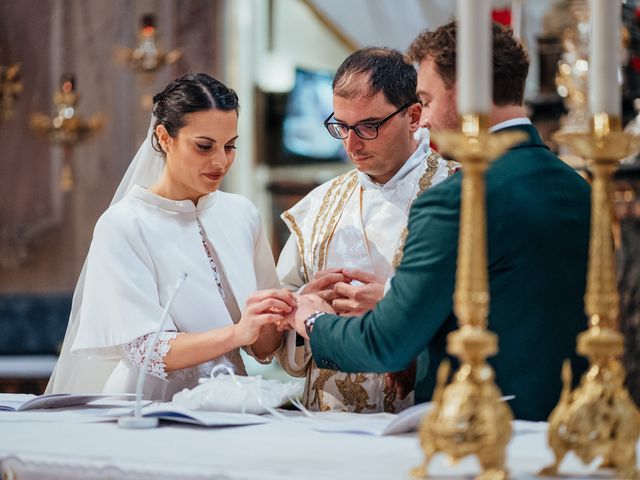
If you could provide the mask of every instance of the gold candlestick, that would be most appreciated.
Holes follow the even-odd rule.
[[[461,132],[433,132],[434,141],[446,152],[452,152],[463,165],[462,174],[460,226],[454,309],[461,327],[447,336],[447,352],[461,359],[461,365],[450,384],[446,385],[449,374],[449,362],[445,361],[439,366],[433,398],[434,406],[426,415],[420,429],[420,441],[426,457],[422,465],[412,470],[413,476],[425,476],[429,462],[436,453],[444,453],[454,463],[468,455],[476,455],[484,471],[476,478],[486,480],[499,480],[507,478],[505,451],[511,435],[511,421],[513,416],[508,405],[500,400],[501,394],[495,383],[493,370],[486,362],[486,358],[498,352],[497,335],[486,330],[489,307],[486,236],[485,184],[484,175],[490,162],[511,146],[524,140],[527,136],[522,132],[487,133],[487,117],[476,115],[463,115]]]
[[[620,159],[638,151],[640,147],[640,137],[622,131],[620,119],[601,112],[592,118],[592,132],[556,134],[555,140],[571,149],[580,156],[591,161],[593,176],[591,210],[591,226],[587,283],[585,298],[585,311],[589,319],[589,328],[577,336],[577,352],[589,359],[590,367],[575,390],[571,391],[571,369],[567,360],[562,368],[563,389],[559,403],[549,417],[548,443],[555,455],[555,462],[541,471],[540,475],[556,475],[561,461],[568,452],[572,451],[585,463],[591,463],[595,457],[601,455],[604,459],[602,467],[615,468],[616,478],[640,478],[636,463],[636,445],[640,432],[640,415],[624,384],[626,372],[619,358],[624,349],[624,338],[618,330],[619,296],[617,289],[613,239],[611,230],[612,214],[612,177]]]

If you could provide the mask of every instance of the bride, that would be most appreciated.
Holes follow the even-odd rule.
[[[215,364],[224,363],[234,368],[237,373],[246,374],[239,350],[240,346],[260,361],[268,362],[283,339],[276,327],[295,304],[293,294],[279,287],[272,256],[257,209],[243,197],[218,190],[235,157],[239,104],[235,92],[206,74],[189,74],[172,82],[154,98],[153,116],[148,135],[129,168],[110,206],[97,222],[87,258],[74,293],[72,310],[60,358],[49,382],[46,393],[69,393],[94,392],[117,393],[134,392],[137,377],[147,350],[148,339],[158,330],[163,309],[171,292],[167,289],[184,271],[189,276],[171,306],[166,327],[152,351],[146,374],[144,396],[155,400],[170,400],[176,391],[196,386],[200,377],[208,374]]]

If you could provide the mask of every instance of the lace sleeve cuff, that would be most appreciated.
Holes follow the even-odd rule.
[[[264,365],[269,364],[271,363],[276,354],[277,350],[277,349],[269,355],[261,358],[254,353],[250,345],[247,345],[242,347],[245,352],[253,358],[259,363]]]
[[[176,332],[164,331],[160,333],[158,340],[153,349],[146,371],[146,373],[155,377],[162,379],[166,379],[167,375],[165,368],[164,358],[170,350],[171,346],[168,342],[177,336]],[[155,331],[137,338],[123,346],[126,360],[132,366],[139,368],[143,366],[144,359],[147,352],[149,339],[155,335]]]

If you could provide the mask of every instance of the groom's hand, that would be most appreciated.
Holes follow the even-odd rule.
[[[297,307],[287,315],[285,316],[284,321],[288,326],[288,327],[293,329],[305,339],[309,338],[306,332],[305,324],[305,320],[317,311],[334,314],[335,312],[330,305],[317,295],[311,294],[306,295],[301,295],[297,297]]]
[[[344,269],[343,272],[347,278],[347,282],[342,282],[335,285],[334,290],[336,297],[331,304],[338,314],[351,316],[360,315],[368,311],[373,309],[384,294],[384,284],[379,281],[373,274],[358,270],[350,270]]]

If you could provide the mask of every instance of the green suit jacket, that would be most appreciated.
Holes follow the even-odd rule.
[[[510,404],[517,419],[545,420],[559,399],[561,363],[571,357],[575,380],[586,368],[586,361],[575,354],[576,335],[587,327],[583,303],[586,278],[590,216],[590,187],[582,178],[548,149],[533,126],[524,125],[510,128],[526,131],[530,139],[509,150],[492,164],[486,175],[488,260],[490,297],[489,329],[499,335],[499,353],[488,361],[495,368],[497,382],[504,395],[516,395]],[[404,370],[413,359],[418,358],[415,392],[417,403],[430,400],[435,383],[435,371],[446,354],[446,335],[457,327],[453,304],[459,225],[461,178],[460,172],[425,193],[414,202],[410,213],[404,257],[391,283],[390,290],[374,309],[361,317],[346,318],[327,314],[317,319],[311,334],[312,353],[319,367],[351,372],[387,372]]]

